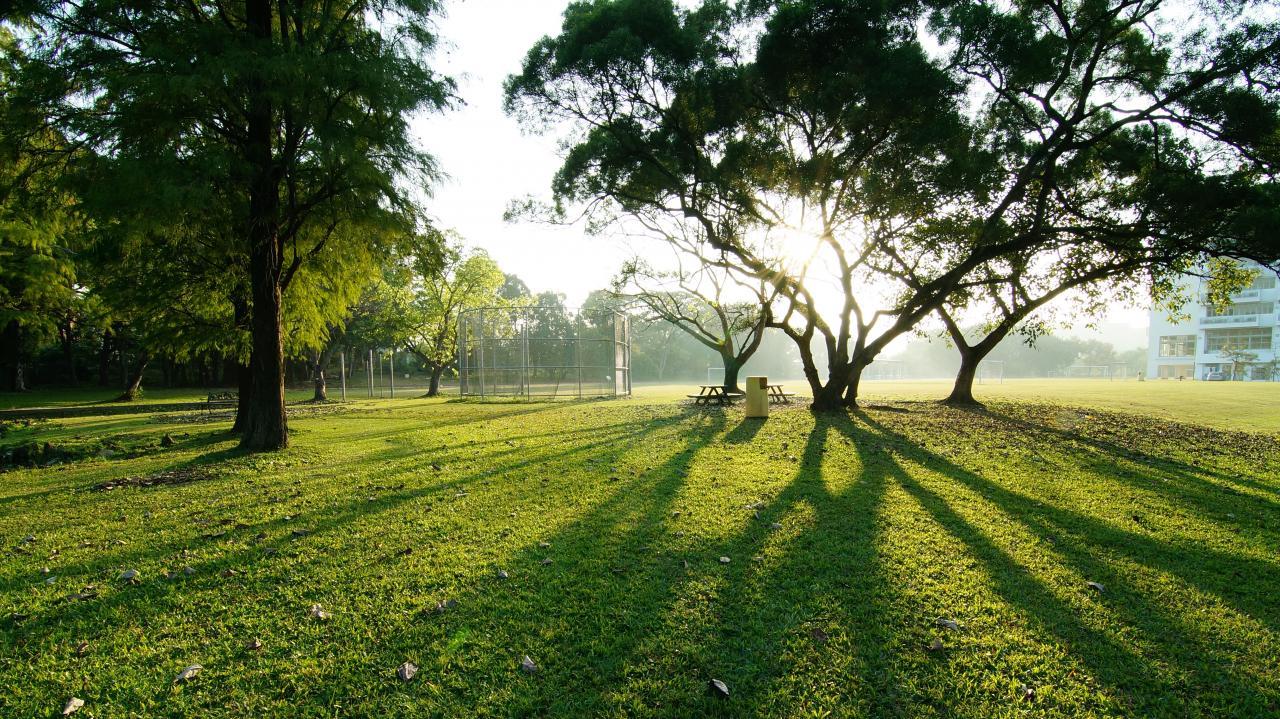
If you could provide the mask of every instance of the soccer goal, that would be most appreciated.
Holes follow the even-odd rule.
[[[903,380],[907,374],[904,360],[877,359],[866,367],[863,374],[863,379],[874,380]]]
[[[1068,367],[1064,370],[1063,377],[1070,378],[1110,379],[1112,367],[1111,365],[1073,365]]]
[[[1004,375],[1004,370],[1005,362],[1001,360],[985,360],[979,363],[976,373],[976,378],[979,384],[988,383],[1002,384]]]

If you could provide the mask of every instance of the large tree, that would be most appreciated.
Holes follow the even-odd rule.
[[[958,293],[970,292],[991,276],[982,267],[1004,257],[1062,245],[1106,247],[1113,218],[1140,229],[1143,206],[1123,203],[1125,189],[1172,136],[1203,150],[1189,177],[1168,174],[1169,185],[1145,198],[1175,206],[1177,197],[1215,188],[1226,195],[1200,195],[1216,209],[1245,203],[1259,184],[1268,184],[1275,123],[1249,119],[1274,116],[1275,25],[1233,18],[1222,32],[1192,24],[1151,32],[1162,2],[1004,4],[980,1],[936,4],[931,51],[919,40],[927,7],[915,2],[836,2],[832,0],[748,3],[740,16],[716,1],[685,11],[661,0],[603,0],[571,6],[559,36],[543,39],[529,52],[522,73],[507,82],[509,106],[536,126],[538,114],[571,121],[579,131],[552,188],[560,203],[612,208],[647,225],[694,223],[720,255],[708,260],[773,283],[783,303],[773,321],[797,342],[818,410],[856,404],[860,373],[885,347]],[[878,308],[865,301],[886,268],[910,274]],[[1240,252],[1260,246],[1246,232],[1183,249]],[[814,293],[821,273],[838,289],[835,302]],[[826,349],[826,377],[821,377],[811,350],[816,339]],[[781,238],[772,245],[756,238],[763,229]]]
[[[431,375],[427,396],[439,395],[440,380],[445,370],[457,363],[458,354],[458,328],[459,314],[464,308],[494,306],[512,302],[501,298],[500,292],[509,279],[486,252],[476,249],[466,250],[456,243],[445,248],[443,263],[414,260],[412,265],[415,276],[406,319],[406,347],[423,362]]]
[[[724,371],[722,385],[726,393],[742,393],[737,383],[741,369],[759,347],[771,318],[774,295],[763,281],[741,282],[725,270],[703,264],[697,256],[682,257],[677,252],[676,263],[669,269],[658,269],[642,258],[633,258],[625,263],[613,283],[614,292],[642,311],[641,322],[661,321],[669,323],[718,355]],[[696,264],[688,268],[680,260],[691,260]]]
[[[342,227],[399,220],[411,232],[415,220],[404,188],[425,183],[433,176],[430,158],[414,146],[407,124],[410,112],[445,106],[451,86],[426,67],[425,59],[433,44],[433,0],[301,0],[285,3],[257,0],[146,4],[120,0],[100,0],[86,3],[37,2],[30,44],[43,69],[31,82],[44,96],[51,120],[106,163],[128,163],[138,181],[133,202],[142,207],[158,199],[188,198],[196,209],[209,199],[178,179],[184,166],[231,205],[231,226],[226,228],[244,260],[250,342],[241,445],[254,450],[288,445],[284,395],[284,303],[288,286],[309,261],[341,244],[363,242],[363,232],[340,233]]]

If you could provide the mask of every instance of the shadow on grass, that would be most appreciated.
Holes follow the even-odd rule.
[[[522,433],[518,417],[543,406],[470,418],[431,418],[418,434],[366,423],[357,438],[374,444],[334,466],[315,467],[309,478],[337,483],[369,463],[360,484],[320,504],[279,496],[293,488],[221,478],[220,507],[197,508],[192,516],[215,516],[228,505],[253,507],[274,501],[297,518],[251,519],[221,538],[153,543],[62,567],[69,574],[107,576],[135,561],[194,567],[194,577],[115,588],[94,601],[50,605],[0,636],[3,646],[77,626],[91,642],[115,631],[100,619],[125,613],[144,624],[182,606],[191,592],[223,593],[228,583],[244,583],[264,622],[278,621],[281,606],[301,617],[306,597],[323,592],[334,601],[368,600],[385,611],[362,613],[349,628],[338,617],[314,651],[337,654],[347,645],[360,645],[361,666],[325,666],[307,680],[357,715],[390,707],[412,689],[390,679],[390,670],[409,657],[420,663],[445,707],[498,707],[506,714],[592,715],[606,713],[798,715],[832,709],[875,717],[948,712],[949,657],[924,652],[933,616],[908,616],[899,600],[905,590],[884,562],[889,494],[903,495],[978,562],[988,591],[1081,664],[1109,696],[1134,703],[1110,710],[1176,714],[1187,693],[1210,687],[1239,702],[1237,711],[1265,714],[1274,699],[1230,666],[1230,651],[1213,646],[1160,604],[1126,588],[1126,570],[1112,556],[1149,567],[1214,596],[1275,631],[1280,609],[1272,593],[1243,591],[1232,576],[1249,576],[1250,587],[1278,586],[1275,565],[1192,543],[1162,542],[1013,490],[935,452],[874,415],[816,416],[793,456],[780,449],[746,470],[733,461],[743,445],[757,443],[771,451],[779,439],[736,412],[695,412]],[[981,496],[993,514],[1052,544],[1053,558],[1074,575],[1106,583],[1110,591],[1096,600],[1141,634],[1141,647],[1098,630],[1068,593],[1086,588],[1056,586],[1032,571],[966,509],[954,506],[956,492]],[[514,432],[449,445],[449,427],[514,418]],[[219,449],[185,460],[188,466],[248,461],[235,449]],[[427,563],[452,567],[419,593],[406,590]],[[296,572],[340,579],[333,588],[295,587],[291,577]],[[733,693],[727,702],[706,693],[711,677],[728,681]],[[508,537],[510,511],[540,516]],[[515,671],[526,652],[544,668],[534,677]],[[463,658],[468,646],[499,654],[494,662]],[[416,537],[416,551],[404,557],[390,543]],[[450,565],[449,553],[466,550],[474,565]],[[431,609],[444,598],[459,604],[440,615]],[[268,695],[278,689],[268,676],[256,689]],[[854,449],[847,457],[830,451],[847,443]],[[374,539],[360,533],[371,525],[382,529]],[[748,470],[759,486],[739,481]],[[218,637],[229,648],[240,637]],[[219,578],[229,568],[242,578]]]

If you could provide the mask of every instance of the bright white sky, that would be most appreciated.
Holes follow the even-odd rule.
[[[559,0],[453,0],[446,5],[447,14],[438,28],[444,41],[436,66],[456,79],[465,106],[444,115],[424,118],[414,124],[423,146],[433,153],[450,178],[438,187],[427,205],[442,227],[459,231],[467,245],[485,248],[506,272],[518,274],[535,293],[548,290],[566,293],[570,305],[580,304],[591,290],[605,288],[628,252],[620,242],[586,235],[582,227],[554,227],[528,222],[505,224],[502,217],[509,201],[531,195],[548,199],[551,179],[560,163],[555,137],[524,134],[518,124],[502,111],[502,84],[506,76],[519,71],[525,53],[540,37],[557,33],[566,2]]]
[[[502,215],[511,200],[530,196],[548,198],[551,179],[560,163],[555,137],[524,134],[516,121],[502,111],[502,84],[505,77],[518,71],[526,51],[540,37],[557,33],[567,0],[450,0],[438,28],[443,42],[436,59],[437,69],[455,78],[464,106],[446,114],[420,118],[413,124],[420,143],[434,155],[447,176],[426,205],[441,227],[456,230],[467,245],[485,248],[506,272],[518,274],[535,293],[549,290],[564,293],[570,305],[580,304],[591,290],[605,288],[623,260],[644,245],[630,247],[620,239],[587,236],[583,227],[555,227],[527,222],[504,223]],[[1122,349],[1146,345],[1146,309],[1117,308],[1095,332],[1080,328],[1068,334],[1103,339]]]

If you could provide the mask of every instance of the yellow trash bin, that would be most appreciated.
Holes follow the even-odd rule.
[[[768,378],[761,376],[747,377],[746,383],[745,416],[751,418],[767,418],[769,410]]]

